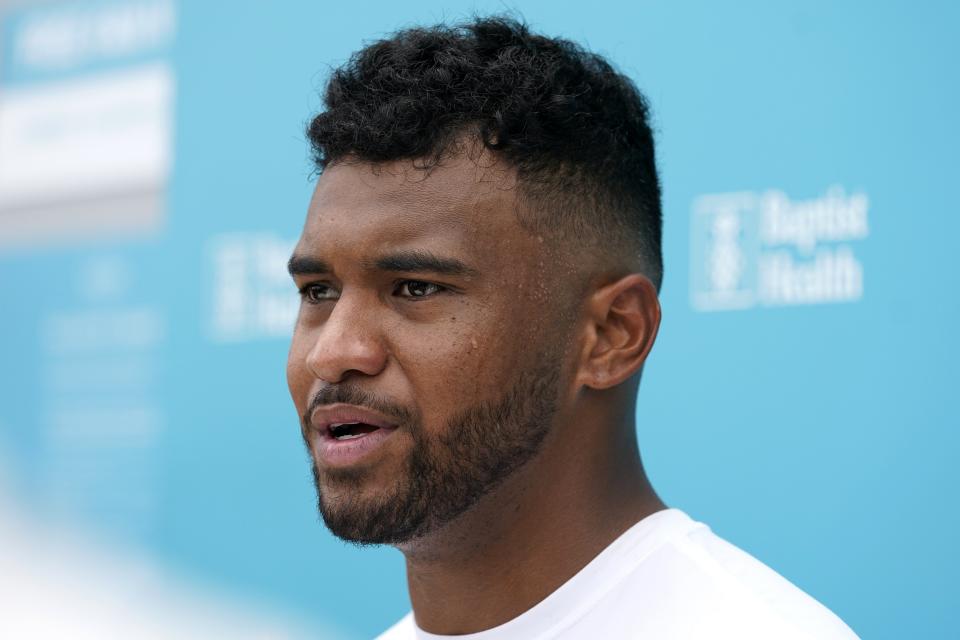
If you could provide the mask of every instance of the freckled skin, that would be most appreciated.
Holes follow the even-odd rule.
[[[426,174],[407,161],[376,165],[347,161],[329,167],[319,179],[295,254],[322,258],[332,269],[322,280],[340,296],[334,301],[301,307],[288,361],[288,383],[298,413],[303,416],[314,393],[325,384],[351,383],[417,412],[427,435],[437,435],[463,407],[497,399],[524,371],[533,371],[544,354],[554,354],[560,364],[558,405],[548,434],[536,456],[460,516],[423,536],[397,546],[406,554],[411,599],[419,626],[435,633],[470,633],[501,624],[541,601],[637,520],[664,507],[646,480],[637,449],[634,422],[636,384],[660,322],[655,288],[626,261],[596,259],[524,229],[517,219],[518,199],[514,173],[499,163],[459,155]],[[336,484],[318,466],[318,480],[328,500],[375,500],[402,478],[414,441],[401,428],[365,460],[363,481],[347,487]],[[376,255],[397,250],[418,250],[459,259],[477,273],[454,276],[383,273],[365,267]],[[397,295],[397,282],[406,278],[439,284],[447,290],[417,301]],[[311,283],[315,276],[296,276],[298,287]]]

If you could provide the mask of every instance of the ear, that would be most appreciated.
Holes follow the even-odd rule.
[[[661,312],[656,290],[651,281],[641,274],[630,274],[593,292],[587,302],[587,333],[577,378],[578,383],[594,389],[606,389],[622,383],[641,368],[652,347],[660,324]]]

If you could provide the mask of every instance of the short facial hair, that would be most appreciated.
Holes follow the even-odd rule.
[[[362,497],[359,491],[351,494],[349,488],[363,478],[364,470],[327,470],[324,478],[344,488],[333,501],[324,495],[320,472],[314,461],[313,472],[321,517],[331,532],[341,539],[360,545],[385,544],[398,545],[417,539],[446,524],[465,512],[536,455],[551,427],[557,408],[559,363],[541,361],[541,365],[522,373],[512,387],[494,401],[480,403],[458,411],[435,437],[427,433],[418,414],[362,390],[355,386],[331,385],[319,391],[313,399],[303,421],[305,438],[310,414],[315,406],[341,402],[370,408],[394,419],[411,433],[414,446],[400,475],[393,486],[374,499]]]

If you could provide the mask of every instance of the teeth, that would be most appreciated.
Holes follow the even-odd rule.
[[[345,422],[343,423],[331,423],[329,427],[331,434],[337,440],[347,440],[362,437],[367,434],[362,432],[355,434],[344,433],[340,434],[336,433],[338,429],[345,426],[362,424],[358,422]]]

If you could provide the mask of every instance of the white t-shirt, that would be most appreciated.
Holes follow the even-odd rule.
[[[418,629],[411,612],[377,639],[382,640],[550,640],[609,639],[635,638],[641,640],[846,640],[858,637],[833,613],[758,560],[712,533],[706,525],[695,521],[678,509],[667,509],[648,516],[625,532],[580,571],[549,596],[519,616],[495,628],[469,635],[439,636]]]

